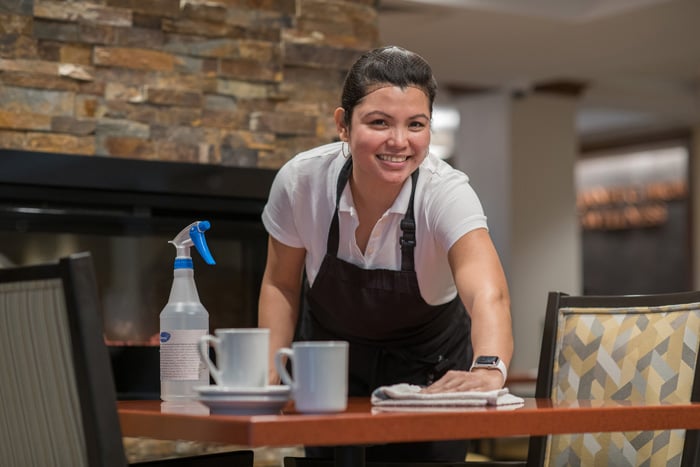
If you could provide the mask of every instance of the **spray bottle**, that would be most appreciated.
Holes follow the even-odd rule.
[[[216,264],[205,241],[204,232],[210,228],[209,221],[197,221],[182,230],[170,243],[174,245],[177,251],[174,263],[173,281],[168,302],[160,314],[160,365],[161,399],[167,401],[189,399],[195,396],[194,387],[209,384],[209,373],[207,367],[200,360],[198,349],[199,339],[209,332],[209,314],[200,301],[194,280],[193,262],[190,253],[190,247],[194,245],[207,264]]]

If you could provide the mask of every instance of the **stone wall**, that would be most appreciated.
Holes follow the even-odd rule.
[[[338,105],[342,79],[350,65],[361,52],[378,44],[376,0],[77,0],[0,0],[0,148],[61,153],[276,168],[298,151],[332,140],[336,135],[331,111]]]

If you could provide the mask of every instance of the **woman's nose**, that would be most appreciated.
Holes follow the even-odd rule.
[[[397,146],[403,146],[407,144],[408,134],[407,130],[399,127],[394,127],[391,131],[390,137],[388,142],[392,145]]]

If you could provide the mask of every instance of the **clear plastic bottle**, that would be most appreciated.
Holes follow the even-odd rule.
[[[209,370],[201,360],[197,349],[200,338],[209,332],[209,314],[200,301],[194,280],[193,262],[189,254],[189,247],[194,244],[207,263],[214,264],[203,237],[203,232],[209,228],[209,222],[201,221],[192,224],[185,229],[172,241],[178,250],[173,273],[174,278],[168,302],[160,314],[160,359],[161,399],[165,401],[174,401],[193,398],[196,394],[193,387],[209,385]]]

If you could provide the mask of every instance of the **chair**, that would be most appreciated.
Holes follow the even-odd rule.
[[[560,401],[570,399],[605,399],[656,402],[684,402],[700,400],[700,378],[697,371],[700,339],[700,292],[628,296],[570,296],[557,292],[550,292],[548,300],[535,396]],[[623,466],[632,465],[655,466],[700,466],[698,431],[670,430],[669,431],[581,434],[531,437],[528,452],[528,466],[597,465]]]
[[[0,462],[4,467],[52,466],[127,467],[127,462],[123,446],[116,406],[116,396],[107,348],[104,343],[97,288],[91,257],[88,252],[64,258],[56,263],[0,269],[0,328],[3,332],[0,347]],[[253,466],[253,452],[246,450],[137,464],[144,466]]]

